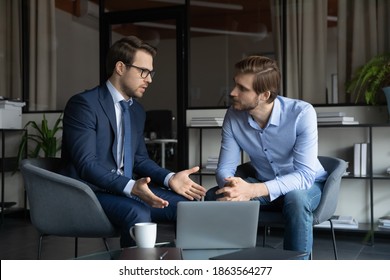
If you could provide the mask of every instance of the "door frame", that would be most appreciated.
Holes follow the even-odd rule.
[[[99,41],[100,49],[99,53],[100,57],[100,84],[105,83],[106,79],[105,58],[112,43],[111,32],[111,25],[125,23],[132,23],[142,21],[147,21],[168,20],[172,19],[176,21],[176,75],[177,115],[177,167],[179,171],[188,167],[188,137],[186,127],[186,108],[188,107],[189,67],[189,45],[188,10],[188,4],[158,8],[132,10],[128,11],[104,12],[104,1],[102,0],[99,3]]]

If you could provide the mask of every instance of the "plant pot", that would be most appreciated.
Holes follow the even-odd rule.
[[[390,122],[390,86],[382,88],[383,91],[385,95],[387,103],[388,115],[388,122]]]

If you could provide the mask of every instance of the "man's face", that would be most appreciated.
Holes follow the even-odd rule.
[[[124,93],[128,97],[141,98],[146,90],[148,86],[152,81],[151,75],[148,75],[144,78],[140,76],[143,71],[145,76],[148,71],[153,71],[153,57],[148,53],[139,49],[135,54],[134,59],[132,65],[124,65],[125,68],[123,74],[120,79],[120,91]]]
[[[230,98],[232,107],[237,110],[248,111],[255,109],[259,104],[259,96],[253,89],[253,84],[254,74],[237,74],[234,79],[235,85],[233,89],[230,94]]]

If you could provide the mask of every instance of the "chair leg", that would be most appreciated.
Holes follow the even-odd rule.
[[[334,229],[333,224],[334,223],[330,220],[332,219],[329,219],[331,232],[332,234],[332,241],[333,245],[334,253],[335,260],[338,260],[338,256],[336,242]]]
[[[75,241],[75,258],[79,257],[78,256],[78,239],[76,236]]]
[[[106,238],[103,238],[103,241],[107,252],[108,251],[109,253],[110,249]]]
[[[264,226],[263,231],[263,247],[265,247],[266,243],[266,236],[268,232],[268,227],[266,226]]]
[[[41,258],[42,247],[42,243],[44,235],[42,233],[39,238],[38,247],[38,252],[37,259],[40,260]]]
[[[103,238],[103,240],[106,250],[109,254],[110,255],[110,259],[113,259],[112,252],[110,251],[110,247],[109,246],[106,238]]]

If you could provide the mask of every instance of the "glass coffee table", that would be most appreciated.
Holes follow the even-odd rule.
[[[306,253],[279,249],[268,247],[259,247],[243,249],[180,249],[175,247],[173,242],[165,242],[161,243],[157,243],[155,248],[145,249],[134,247],[109,251],[95,253],[79,257],[77,260],[165,260],[179,259],[186,260],[206,260],[210,259],[219,260],[290,260],[300,259],[308,254]]]

